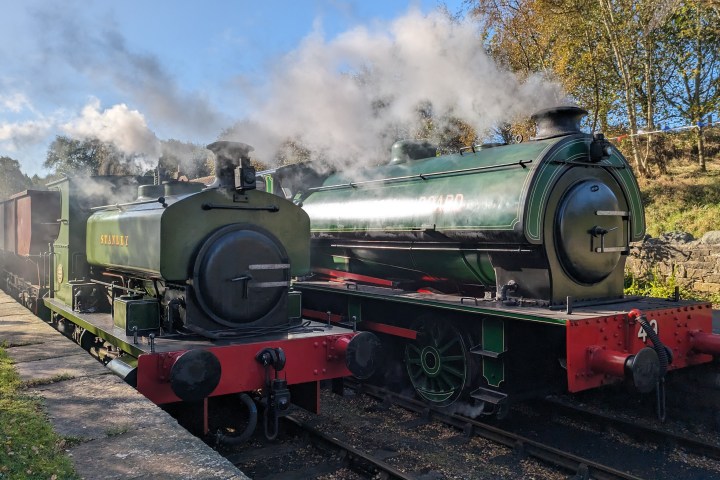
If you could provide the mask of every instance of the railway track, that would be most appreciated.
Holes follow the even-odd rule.
[[[591,478],[600,480],[611,479],[637,480],[642,478],[589,459],[580,457],[568,452],[504,429],[460,415],[446,413],[440,410],[430,408],[420,401],[390,392],[380,387],[346,380],[346,386],[371,396],[383,402],[393,404],[417,413],[425,417],[454,427],[461,430],[466,436],[478,436],[513,449],[519,453],[543,461],[583,479]]]
[[[346,389],[343,397],[323,390],[323,410],[318,416],[297,408],[281,425],[281,430],[276,440],[268,441],[258,433],[246,443],[220,449],[222,454],[252,478],[265,480],[288,479],[347,480],[378,479],[393,479],[438,480],[465,478],[477,480],[494,480],[498,478],[513,478],[553,480],[567,480],[567,472],[519,454],[514,449],[477,437],[468,437],[454,428],[429,420],[424,416]]]
[[[270,443],[260,448],[255,448],[227,455],[227,459],[257,480],[305,480],[311,478],[346,478],[350,473],[350,478],[361,478],[389,480],[411,480],[416,478],[397,469],[372,454],[365,452],[334,436],[323,432],[309,423],[291,415],[281,419],[284,432],[283,444]],[[297,451],[303,453],[295,459],[291,458]]]
[[[256,435],[250,443],[224,455],[253,478],[266,480],[313,478],[328,480],[355,480],[374,478],[412,478],[420,480],[520,478],[527,479],[631,479],[720,478],[719,447],[689,435],[671,434],[654,426],[638,425],[609,416],[595,415],[569,405],[538,402],[517,406],[508,419],[480,421],[427,407],[424,403],[374,386],[345,380],[343,397],[323,391],[323,411],[315,416],[298,408],[284,423],[277,441],[269,442]]]
[[[553,413],[575,420],[593,424],[600,429],[613,429],[642,441],[648,441],[666,447],[678,447],[690,454],[704,457],[715,460],[720,460],[720,444],[703,440],[695,435],[680,433],[657,427],[595,410],[581,407],[555,398],[545,399],[546,406],[551,409]]]

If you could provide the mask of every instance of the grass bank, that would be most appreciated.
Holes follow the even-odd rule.
[[[706,232],[720,229],[720,165],[713,161],[707,162],[707,172],[699,172],[695,164],[679,161],[669,166],[667,174],[650,179],[638,179],[643,197],[647,227],[647,233],[654,237],[658,237],[663,233],[676,231],[689,232],[698,240]]]
[[[709,159],[706,165],[707,172],[700,172],[696,164],[685,160],[677,160],[668,166],[668,172],[650,179],[642,178],[638,179],[643,199],[648,234],[654,237],[670,232],[686,232],[692,234],[695,239],[700,239],[707,231],[720,230],[720,166],[716,159]],[[663,298],[672,295],[676,283],[672,277],[664,281],[649,271],[645,278],[626,277],[625,293],[629,295],[643,295]],[[681,289],[681,298],[711,301],[715,308],[720,308],[720,295]]]
[[[74,471],[71,461],[64,450],[68,443],[54,432],[44,412],[41,400],[27,392],[27,388],[21,381],[3,345],[0,345],[0,480],[62,480],[79,478]]]

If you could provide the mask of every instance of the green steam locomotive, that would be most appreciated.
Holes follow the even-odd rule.
[[[75,340],[155,403],[208,402],[208,398],[238,394],[252,416],[245,431],[237,436],[220,435],[217,440],[232,443],[248,439],[257,424],[255,401],[265,408],[265,434],[272,439],[277,433],[278,417],[286,414],[291,401],[317,412],[320,381],[350,375],[369,375],[374,367],[375,335],[302,319],[300,292],[292,288],[292,279],[309,270],[309,217],[291,202],[255,188],[255,172],[249,162],[250,146],[233,142],[217,142],[208,146],[216,156],[216,179],[211,185],[133,177],[68,177],[49,184],[49,191],[25,191],[3,202],[0,281],[7,290],[59,330]]]
[[[720,336],[712,335],[711,306],[706,303],[624,296],[624,265],[632,242],[642,239],[646,230],[639,186],[625,157],[600,134],[584,134],[579,125],[586,112],[578,107],[558,107],[534,114],[538,134],[528,142],[504,145],[490,144],[471,147],[454,154],[437,156],[433,146],[416,142],[397,142],[386,165],[324,175],[311,171],[308,165],[292,165],[260,174],[268,189],[278,194],[287,193],[310,215],[313,278],[294,284],[304,294],[304,314],[378,332],[395,356],[388,359],[384,381],[411,385],[420,397],[440,407],[461,400],[472,402],[487,412],[504,412],[512,400],[559,390],[575,392],[625,380],[642,392],[656,391],[662,400],[666,371],[710,361],[720,350]]]

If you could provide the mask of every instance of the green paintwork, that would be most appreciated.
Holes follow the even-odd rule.
[[[361,322],[363,317],[362,316],[362,303],[358,298],[349,297],[348,300],[348,319],[352,322]]]
[[[184,281],[191,278],[195,255],[203,240],[219,228],[233,224],[250,224],[261,227],[273,233],[287,251],[291,266],[290,275],[297,276],[307,273],[309,269],[309,237],[301,233],[309,230],[309,219],[305,213],[290,202],[279,197],[265,192],[250,190],[243,194],[219,189],[209,189],[195,194],[165,197],[167,208],[158,203],[135,205],[120,209],[110,209],[97,212],[88,220],[87,233],[88,262],[92,264],[141,273],[151,277],[159,277],[169,281]],[[219,206],[250,208],[246,210],[234,209],[203,209],[208,204]],[[270,212],[263,207],[277,207],[277,211]]]
[[[86,282],[90,275],[85,253],[86,223],[91,213],[90,207],[110,203],[110,198],[125,200],[135,189],[136,177],[75,177],[62,179],[48,184],[48,189],[61,191],[61,213],[59,234],[53,245],[55,254],[54,263],[54,296],[69,305],[73,304],[71,282]],[[132,185],[133,190],[126,189],[127,185]]]
[[[437,405],[446,405],[453,402],[460,396],[468,381],[467,348],[459,332],[453,327],[444,322],[428,321],[418,327],[422,333],[415,342],[407,342],[404,354],[404,360],[409,377],[418,394],[426,400]]]
[[[610,188],[621,206],[604,210],[629,212],[628,226],[607,236],[611,247],[624,247],[628,239],[639,240],[644,236],[645,222],[639,189],[629,166],[618,150],[610,147],[611,156],[596,163],[590,161],[589,153],[593,136],[578,134],[485,149],[472,153],[448,155],[376,167],[372,170],[333,174],[319,187],[309,189],[301,204],[310,216],[313,236],[313,266],[336,269],[369,276],[417,281],[450,280],[461,284],[490,286],[507,281],[515,267],[511,263],[512,249],[532,252],[536,271],[546,258],[553,273],[552,281],[538,275],[526,286],[528,298],[550,299],[554,304],[564,301],[567,295],[585,299],[601,296],[621,295],[622,287],[615,276],[603,277],[602,285],[589,287],[562,284],[559,272],[567,250],[552,230],[558,206],[577,182],[597,180]],[[584,261],[595,254],[583,249],[578,256]],[[577,235],[591,235],[584,230]]]
[[[267,174],[265,175],[261,175],[262,180],[265,182],[265,187],[264,191],[271,193],[280,195],[282,193],[280,192],[276,192],[275,189],[275,184],[274,179],[271,175]]]
[[[295,288],[301,291],[309,290],[335,294],[340,293],[350,301],[354,298],[375,300],[386,301],[396,304],[403,304],[427,307],[441,311],[463,312],[481,315],[501,315],[505,318],[509,319],[565,326],[567,322],[565,318],[514,311],[508,308],[489,308],[481,306],[477,306],[470,302],[462,303],[460,297],[454,297],[452,302],[448,301],[432,300],[427,294],[405,293],[388,294],[378,293],[372,293],[367,291],[347,289],[338,289],[308,282],[295,283]]]
[[[70,192],[74,181],[66,178],[47,185],[51,189],[58,189],[61,194],[61,210],[59,235],[53,246],[55,254],[54,263],[55,287],[54,296],[68,304],[72,304],[72,298],[71,287],[68,283],[68,279],[84,278],[88,273],[83,263],[79,265],[69,260],[76,255],[82,255],[84,251],[85,219],[74,197]]]
[[[535,166],[534,178],[528,191],[526,211],[525,234],[529,242],[539,244],[543,242],[542,233],[544,214],[548,207],[547,203],[552,187],[560,177],[570,169],[578,165],[572,162],[580,162],[586,157],[590,141],[590,136],[578,136],[564,137],[565,141],[557,142],[553,149],[548,150],[546,157],[542,163]],[[595,164],[582,163],[582,168],[602,168],[612,173],[620,185],[630,208],[633,242],[642,239],[645,232],[645,221],[639,187],[629,166],[622,155],[613,147],[611,156]]]
[[[358,274],[371,276],[392,278],[396,277],[407,277],[409,271],[426,272],[432,272],[437,265],[442,265],[442,276],[470,283],[492,284],[494,280],[494,271],[487,254],[470,251],[461,252],[455,251],[436,251],[429,255],[420,254],[406,250],[394,251],[392,256],[393,260],[392,265],[383,258],[379,261],[373,261],[373,256],[370,252],[364,253],[362,249],[354,249],[355,252],[362,251],[363,255],[355,255],[352,259],[338,254],[338,249],[321,246],[315,246],[312,251],[313,259],[312,263],[314,267],[333,269],[343,271],[351,271]],[[404,271],[396,275],[393,274],[393,269]]]
[[[472,153],[449,155],[378,167],[371,171],[341,173],[329,176],[320,188],[310,192],[303,201],[303,207],[312,218],[311,231],[315,233],[411,232],[429,229],[461,238],[465,231],[516,233],[519,242],[541,243],[543,220],[549,194],[558,178],[573,167],[601,168],[611,172],[620,184],[630,206],[633,240],[641,239],[645,229],[644,216],[638,187],[627,162],[614,147],[611,156],[595,164],[587,162],[591,135],[577,134],[568,136],[485,149]],[[518,166],[519,161],[525,162],[525,168]],[[374,180],[358,182],[358,178]]]
[[[297,291],[288,291],[288,319],[294,319],[302,317],[302,296],[301,292]]]
[[[136,332],[139,334],[144,334],[150,331],[157,331],[160,327],[160,322],[159,305],[157,299],[127,299],[122,297],[114,298],[113,307],[113,321],[115,326],[124,330],[126,335],[132,335]]]
[[[72,308],[58,299],[46,299],[44,301],[47,308],[65,318],[80,327],[85,329],[94,335],[117,347],[121,350],[135,357],[137,357],[145,352],[137,346],[120,339],[120,335],[125,336],[125,332],[118,329],[113,332],[104,330],[82,318],[82,317],[72,310]]]
[[[483,350],[500,354],[506,352],[504,328],[504,321],[500,318],[487,317],[482,319],[482,344]],[[502,358],[493,358],[490,356],[483,356],[482,363],[483,375],[490,386],[499,387],[500,383],[504,381],[504,362]]]
[[[552,141],[540,141],[482,150],[475,153],[457,154],[418,160],[398,165],[379,167],[374,171],[346,175],[334,174],[323,183],[325,189],[311,194],[303,201],[303,208],[311,215],[313,232],[384,232],[421,230],[429,228],[437,231],[492,230],[512,231],[518,223],[522,214],[521,189],[544,151],[552,145]],[[385,181],[348,186],[357,178],[377,178]],[[524,169],[516,164],[522,160],[529,163]],[[476,168],[485,170],[471,171],[462,171]]]
[[[482,340],[483,350],[493,352],[499,354],[505,352],[505,345],[504,324],[501,318],[485,317],[482,322]]]

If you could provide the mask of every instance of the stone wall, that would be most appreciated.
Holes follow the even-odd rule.
[[[653,274],[665,281],[674,274],[676,285],[698,292],[713,294],[720,293],[720,231],[713,231],[705,234],[701,239],[697,240],[687,233],[675,233],[665,234],[658,238],[649,237],[642,241],[631,245],[631,251],[625,269],[637,277]]]

